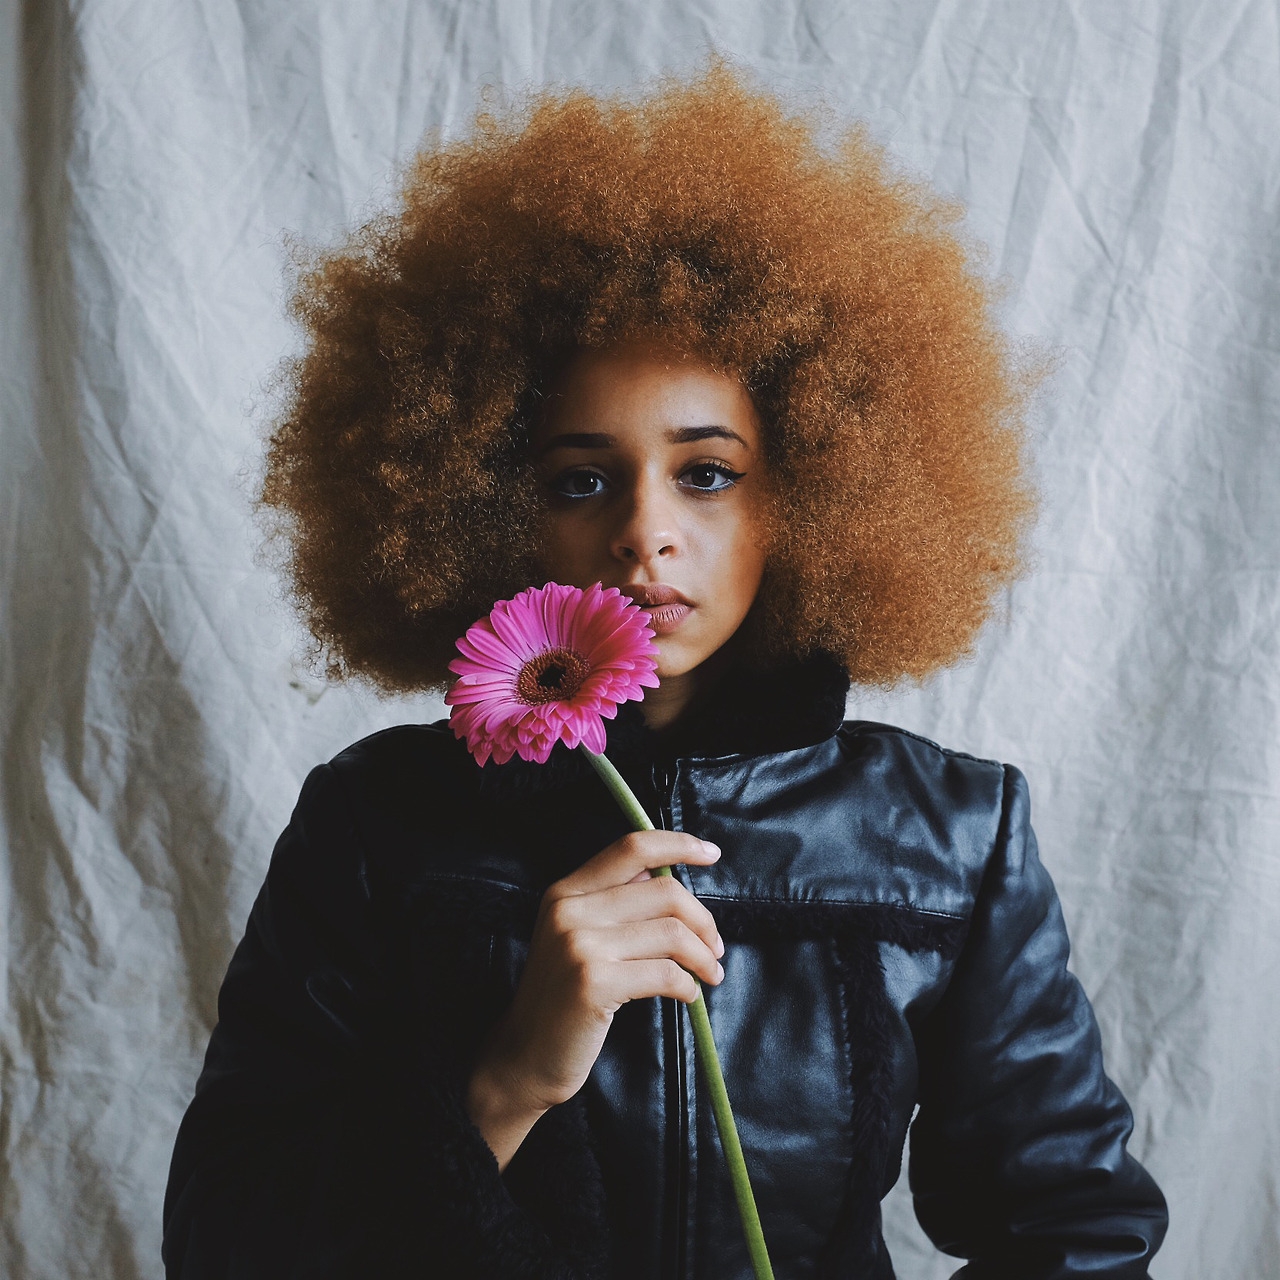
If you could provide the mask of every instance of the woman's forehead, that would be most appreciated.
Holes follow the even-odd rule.
[[[753,402],[740,380],[695,356],[647,344],[622,344],[578,353],[560,373],[547,394],[538,430],[534,432],[535,449],[545,452],[554,437],[573,435],[576,448],[612,448],[622,437],[643,430],[657,440],[675,446],[715,437],[750,450],[758,447],[759,425]]]

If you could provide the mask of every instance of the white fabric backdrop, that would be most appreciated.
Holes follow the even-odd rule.
[[[766,0],[671,0],[318,3],[314,0],[48,0],[0,5],[0,217],[3,610],[3,915],[7,962],[0,994],[0,1272],[17,1280],[159,1277],[160,1207],[174,1135],[216,1015],[215,994],[305,770],[378,725],[439,715],[435,702],[389,703],[318,680],[270,573],[259,564],[248,504],[266,378],[296,337],[282,316],[286,232],[330,241],[380,202],[426,127],[461,130],[482,87],[568,81],[618,87],[652,71],[690,69],[711,41],[783,91],[861,116],[907,165],[968,202],[970,225],[1009,284],[1007,324],[1061,352],[1036,422],[1045,505],[1037,573],[1013,592],[975,661],[918,689],[852,700],[851,714],[894,720],[958,748],[1015,762],[1029,774],[1043,855],[1062,892],[1081,976],[1102,1024],[1109,1067],[1136,1109],[1134,1148],[1166,1189],[1174,1215],[1157,1280],[1263,1280],[1280,1275],[1280,739],[1280,500],[1280,243],[1280,20],[1266,0]],[[901,1183],[888,1205],[890,1238],[903,1280],[933,1280],[955,1269],[919,1235]]]

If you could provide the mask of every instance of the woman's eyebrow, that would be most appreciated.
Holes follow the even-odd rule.
[[[606,433],[562,433],[551,438],[538,449],[534,456],[539,457],[556,448],[571,448],[592,449],[613,447],[617,442],[616,437]],[[670,429],[665,433],[668,440],[674,444],[689,443],[711,438],[733,439],[749,451],[751,445],[739,434],[721,425],[705,425]]]
[[[735,440],[750,452],[750,445],[740,434],[720,425],[686,427],[670,430],[666,433],[669,440],[676,444],[688,443],[710,438],[719,438]]]
[[[555,448],[576,448],[587,449],[612,447],[616,442],[616,437],[603,433],[563,433],[553,437],[538,448],[533,457],[538,458]]]

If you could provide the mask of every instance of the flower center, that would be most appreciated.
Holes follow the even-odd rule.
[[[591,670],[589,662],[579,652],[559,646],[539,654],[526,663],[517,676],[516,685],[517,696],[528,705],[536,705],[554,701],[565,701],[573,697]]]

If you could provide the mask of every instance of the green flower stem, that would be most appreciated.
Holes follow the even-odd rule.
[[[768,1256],[762,1229],[739,1138],[734,1121],[702,991],[699,981],[697,998],[687,1006],[693,1026],[697,1060],[701,1065],[725,1156],[756,1280],[773,1280],[773,1272]],[[635,830],[654,830],[654,825],[626,782],[607,758],[580,745],[581,750],[599,775]],[[661,867],[655,874],[671,876],[671,867]]]

